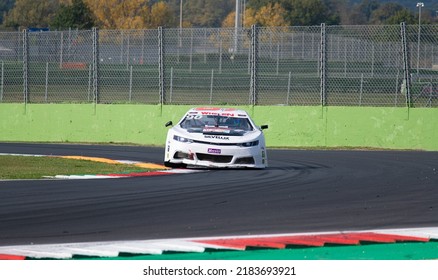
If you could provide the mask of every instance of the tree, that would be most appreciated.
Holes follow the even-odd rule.
[[[187,21],[191,22],[193,26],[210,27],[219,27],[223,21],[226,16],[235,8],[235,0],[224,0],[220,1],[216,0],[191,0],[183,2],[183,18]]]
[[[50,22],[52,21],[59,7],[59,0],[16,0],[15,5],[6,15],[4,19],[4,25],[7,27],[12,27],[16,28],[21,27],[27,28],[28,27],[36,27],[41,28],[48,27]]]
[[[147,15],[149,11],[148,0],[85,0],[87,5],[93,13],[96,20],[96,23],[99,27],[109,29],[139,29],[145,27],[144,19]]]
[[[4,0],[0,2],[0,23],[1,25],[3,21],[3,17],[6,12],[7,12],[14,6],[15,0]]]
[[[231,12],[230,12],[223,21],[221,26],[224,27],[234,27],[235,25],[235,15],[236,15],[235,11]]]
[[[175,13],[172,7],[167,3],[163,1],[147,0],[85,0],[88,4],[94,15],[97,23],[99,27],[107,29],[135,29],[156,28],[160,26],[167,27],[175,27]],[[150,5],[152,1],[154,4]]]
[[[381,5],[377,8],[378,9],[373,10],[370,17],[370,23],[373,24],[385,24],[387,20],[393,16],[398,12],[402,11],[404,9],[401,5],[394,3],[386,3]]]
[[[342,20],[346,21],[346,14],[348,14],[348,1],[346,0],[325,0],[323,1],[326,7],[326,13],[327,19],[325,23],[326,23],[330,25],[334,25],[341,24]]]
[[[255,24],[262,26],[274,26],[272,25],[264,25],[267,24],[277,24],[273,22],[279,19],[274,19],[270,13],[272,12],[272,6],[271,4],[267,4],[271,6],[269,9],[266,7],[261,7],[264,8],[261,12],[257,11],[252,8],[248,8],[245,10],[245,14],[243,18],[243,27],[248,28]],[[222,27],[235,27],[234,23],[236,19],[236,12],[234,11],[229,13],[222,23]],[[284,15],[283,14],[284,9],[280,7],[280,14]],[[266,19],[262,19],[264,15],[270,17]]]
[[[146,28],[168,27],[173,27],[175,24],[174,16],[174,12],[170,6],[167,3],[163,2],[157,2],[151,7],[150,12],[146,15],[145,20],[145,24]]]
[[[252,8],[247,8],[245,11],[243,26],[248,28],[255,24],[266,27],[285,26],[289,25],[285,18],[287,11],[278,3],[274,4],[270,3],[262,7],[257,11]],[[222,27],[235,27],[235,11],[231,11],[222,23]]]
[[[351,14],[350,19],[351,24],[355,24],[357,25],[364,24],[368,24],[370,20],[372,14],[374,10],[378,9],[380,5],[378,1],[372,0],[364,0],[360,3],[355,5],[352,10]]]
[[[243,23],[244,27],[249,28],[253,25],[258,23],[256,17],[257,11],[254,9],[250,7],[245,10],[245,15],[243,21]]]
[[[398,11],[390,17],[384,22],[387,24],[399,24],[402,22],[404,22],[408,24],[416,24],[417,22],[417,20],[413,13],[407,9],[403,9],[403,10]]]
[[[305,26],[315,25],[319,25],[322,23],[333,24],[337,24],[336,18],[331,15],[324,1],[320,0],[283,0],[284,2],[283,7],[289,12],[287,18],[288,22],[292,25]]]
[[[265,6],[261,7],[256,14],[255,17],[256,22],[261,26],[268,26],[272,27],[279,26],[288,26],[288,22],[284,19],[287,13],[285,9],[278,3],[274,4],[270,3]]]
[[[51,25],[55,28],[60,29],[72,28],[85,29],[91,29],[94,25],[94,21],[93,14],[85,3],[81,0],[73,0],[71,5],[62,4],[55,17]]]

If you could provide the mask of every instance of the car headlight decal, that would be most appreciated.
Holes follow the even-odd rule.
[[[255,140],[257,141],[246,142],[244,143],[240,143],[239,146],[244,147],[249,147],[258,146],[259,144],[259,140]]]
[[[187,143],[193,143],[193,140],[188,138],[183,137],[175,135],[174,135],[173,139],[180,142]]]

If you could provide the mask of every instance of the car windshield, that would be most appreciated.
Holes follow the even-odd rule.
[[[194,132],[201,132],[204,130],[211,128],[225,129],[239,131],[252,131],[253,127],[247,118],[243,118],[213,115],[199,115],[201,114],[191,115],[189,113],[181,123],[181,127],[188,130],[192,130]]]

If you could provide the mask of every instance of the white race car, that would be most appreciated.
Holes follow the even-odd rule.
[[[268,128],[267,124],[257,127],[245,111],[231,108],[194,108],[188,111],[180,121],[174,126],[170,120],[165,127],[172,126],[168,131],[165,150],[164,165],[168,167],[177,167],[198,166],[216,168],[263,168],[267,167],[267,157],[264,134],[262,130]]]

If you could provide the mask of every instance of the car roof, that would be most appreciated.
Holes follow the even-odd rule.
[[[215,115],[223,116],[236,117],[244,117],[249,118],[249,116],[246,111],[240,109],[232,108],[209,107],[197,107],[199,108],[194,108],[190,109],[188,113],[191,114]]]

